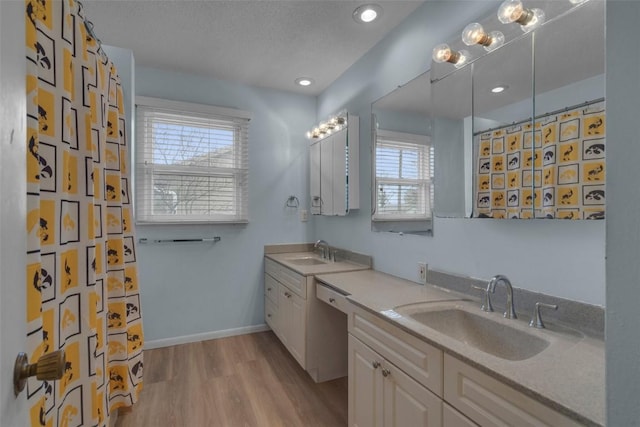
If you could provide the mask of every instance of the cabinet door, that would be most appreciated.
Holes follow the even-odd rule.
[[[278,284],[278,325],[280,333],[277,335],[288,350],[290,347],[290,342],[292,323],[292,309],[291,302],[292,292],[285,286]]]
[[[348,413],[350,427],[381,427],[383,423],[383,378],[380,372],[383,358],[349,333],[348,347],[349,351],[348,386]]]
[[[334,215],[333,202],[333,144],[334,136],[332,135],[320,140],[320,181],[321,209],[322,215]]]
[[[343,129],[332,136],[333,140],[332,177],[333,215],[346,215],[348,211],[347,192],[347,159],[346,155],[347,139],[347,129]]]
[[[561,426],[566,427],[582,425],[581,424],[561,414],[484,373],[445,353],[444,364],[444,399],[459,411],[481,426],[537,426]]]
[[[317,215],[321,214],[321,142],[317,142],[310,146],[310,184],[311,214]]]
[[[288,341],[289,345],[289,350],[302,367],[306,369],[306,301],[297,295],[289,291],[290,296],[292,297],[288,298],[290,314],[289,337]]]
[[[443,402],[443,427],[478,427],[478,425],[449,405]]]
[[[389,362],[385,362],[381,372],[384,378],[383,407],[385,427],[442,427],[442,402],[440,398],[426,389],[395,366]]]

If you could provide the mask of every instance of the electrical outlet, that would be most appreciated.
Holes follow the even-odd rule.
[[[426,284],[427,280],[427,264],[425,263],[418,263],[418,274],[419,280],[421,284]]]
[[[308,212],[306,209],[302,209],[301,211],[300,209],[300,221],[303,222],[307,222],[308,220]]]

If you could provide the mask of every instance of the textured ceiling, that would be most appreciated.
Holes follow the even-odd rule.
[[[249,85],[278,89],[313,95],[320,93],[420,5],[423,1],[374,1],[383,7],[382,18],[371,24],[357,24],[352,17],[354,9],[367,1],[267,0],[254,1],[240,0],[227,1],[209,0],[83,0],[86,16],[94,23],[96,34],[104,44],[131,49],[138,65],[199,74]],[[302,76],[314,78],[314,86],[303,88],[294,84],[295,79]]]

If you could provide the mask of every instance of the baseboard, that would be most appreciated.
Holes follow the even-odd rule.
[[[183,344],[203,341],[220,338],[247,334],[271,330],[267,324],[261,324],[259,325],[255,325],[243,327],[224,330],[207,332],[189,335],[146,341],[144,345],[144,349],[147,350]]]

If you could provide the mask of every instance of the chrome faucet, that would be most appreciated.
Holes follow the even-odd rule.
[[[513,296],[513,289],[511,284],[509,280],[506,276],[501,275],[497,275],[492,278],[488,284],[487,289],[487,296],[488,292],[495,293],[495,288],[496,284],[501,283],[505,285],[507,291],[506,310],[504,313],[504,317],[510,319],[516,319],[517,317],[514,309]]]
[[[328,243],[324,240],[321,240],[321,239],[316,241],[314,245],[314,249],[320,248],[321,250],[323,260],[324,259],[330,259],[330,248]]]

